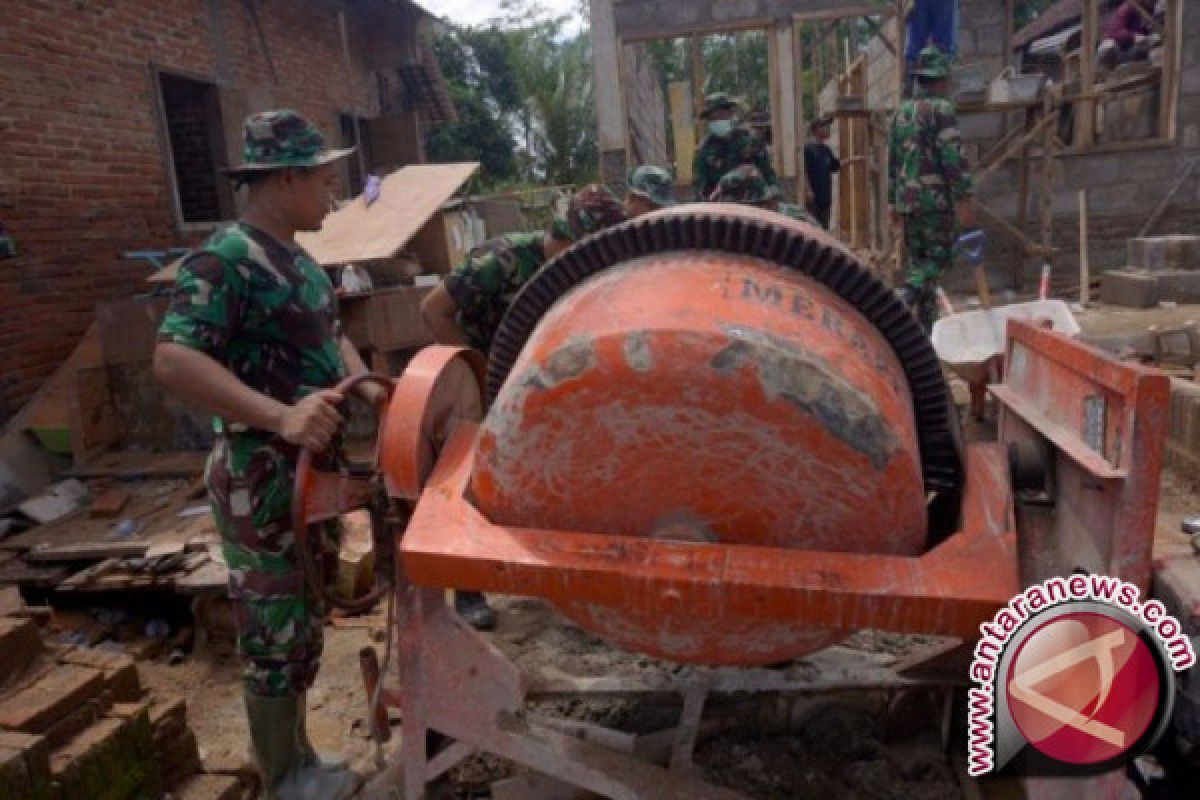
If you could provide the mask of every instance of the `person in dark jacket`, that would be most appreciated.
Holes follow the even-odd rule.
[[[823,229],[829,229],[832,203],[832,176],[840,170],[840,162],[827,143],[830,137],[831,127],[831,120],[826,116],[815,119],[810,125],[811,141],[804,146],[804,165],[808,188],[805,197],[806,208],[819,222]]]

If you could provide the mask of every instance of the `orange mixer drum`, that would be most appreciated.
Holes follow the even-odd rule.
[[[482,424],[471,482],[471,500],[490,521],[500,525],[747,546],[784,548],[914,556],[923,550],[927,534],[925,494],[913,403],[904,372],[887,340],[859,311],[824,285],[798,272],[745,255],[709,250],[645,255],[606,269],[567,291],[542,317],[517,357]],[[615,597],[611,605],[568,604],[561,610],[591,630],[639,651],[687,661],[721,652],[724,663],[763,663],[804,654],[845,634],[749,619],[719,620],[719,602],[708,609],[637,608]]]

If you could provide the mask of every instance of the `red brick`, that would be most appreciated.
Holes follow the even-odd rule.
[[[0,687],[7,684],[26,669],[37,657],[42,650],[40,636],[36,625],[32,620],[0,617]]]
[[[56,722],[64,718],[76,708],[100,695],[104,687],[103,674],[97,670],[71,665],[62,665],[52,670],[33,685],[10,696],[0,703],[0,727],[27,733],[43,733]]]

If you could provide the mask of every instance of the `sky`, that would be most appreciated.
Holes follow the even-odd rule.
[[[419,4],[434,15],[449,18],[452,22],[471,25],[484,23],[499,13],[500,0],[418,0]],[[541,0],[542,4],[555,13],[575,15],[576,0]],[[582,24],[581,19],[575,28]]]

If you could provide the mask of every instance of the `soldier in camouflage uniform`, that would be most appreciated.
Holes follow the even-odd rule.
[[[709,200],[722,176],[741,165],[751,165],[757,167],[768,184],[777,185],[777,179],[764,142],[745,128],[735,124],[733,113],[736,104],[726,93],[713,93],[706,98],[702,117],[707,123],[707,133],[695,153],[693,164],[693,181],[696,200]]]
[[[206,470],[206,481],[230,576],[251,741],[264,784],[264,797],[279,800],[347,797],[356,789],[356,778],[341,765],[320,759],[313,750],[305,726],[305,696],[316,675],[322,650],[324,610],[307,588],[298,561],[291,521],[292,490],[296,458],[302,446],[335,458],[340,396],[330,388],[349,373],[365,370],[359,355],[341,334],[334,288],[325,273],[293,240],[296,230],[317,230],[330,207],[339,178],[331,163],[352,150],[329,150],[319,132],[294,111],[270,111],[247,118],[243,165],[228,171],[235,180],[250,187],[246,212],[238,222],[217,232],[181,264],[172,300],[160,330],[154,366],[158,379],[180,396],[214,414],[215,445]]]
[[[474,248],[465,261],[453,270],[443,283],[431,292],[422,303],[422,314],[436,341],[445,344],[468,345],[487,354],[505,313],[519,290],[547,262],[587,235],[624,221],[626,216],[621,204],[608,188],[593,183],[579,191],[570,201],[565,217],[556,219],[547,232],[511,233],[495,237]],[[459,614],[477,629],[488,630],[496,625],[495,615],[480,592],[457,591],[455,595],[455,607]]]
[[[904,100],[892,118],[889,134],[889,183],[888,194],[894,226],[903,231],[910,267],[901,294],[927,330],[931,331],[936,312],[936,290],[941,274],[953,264],[957,224],[968,227],[972,224],[972,178],[962,149],[955,107],[946,97],[949,86],[950,62],[935,44],[922,49],[913,73],[917,77],[912,97]]]
[[[773,211],[787,217],[819,227],[818,222],[798,205],[780,201],[780,191],[778,187],[767,182],[760,171],[754,166],[744,165],[724,174],[712,196],[713,201],[746,204]]]
[[[625,212],[630,219],[647,213],[675,205],[674,190],[674,182],[670,172],[658,166],[643,165],[632,170],[628,177],[628,192],[625,204]]]

